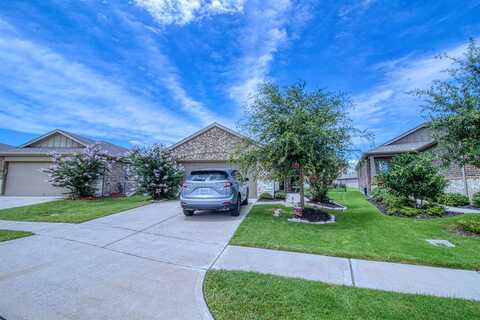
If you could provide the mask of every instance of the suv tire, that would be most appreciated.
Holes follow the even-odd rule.
[[[187,216],[193,216],[194,212],[194,210],[183,210],[184,215]]]
[[[240,215],[241,203],[241,198],[240,193],[237,197],[237,203],[235,208],[231,210],[231,215],[234,216],[238,216]]]
[[[250,202],[248,202],[249,194],[249,188],[248,190],[247,188],[246,197],[244,201],[243,200],[241,204],[244,205],[246,205]]]

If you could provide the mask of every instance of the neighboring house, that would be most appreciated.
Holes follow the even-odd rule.
[[[113,160],[113,164],[110,172],[99,179],[97,189],[99,195],[108,195],[112,193],[123,193],[127,191],[127,178],[125,166],[120,159],[128,150],[128,149],[102,141],[96,141],[62,130],[57,129],[31,140],[18,147],[12,147],[0,150],[0,194],[12,196],[56,196],[64,194],[67,190],[52,186],[48,180],[48,175],[42,170],[50,167],[52,163],[51,153],[58,153],[67,156],[77,152],[81,152],[86,147],[93,144],[99,144],[107,156]]]
[[[213,123],[205,128],[191,135],[169,147],[177,161],[184,166],[187,175],[193,170],[212,168],[221,168],[230,167],[235,168],[235,164],[229,163],[230,156],[238,143],[247,138],[243,135],[231,129],[217,123]],[[257,180],[250,177],[249,186],[249,197],[255,198],[258,195],[264,192],[268,192],[272,194],[276,191],[291,191],[295,190],[295,178],[287,179],[281,182],[277,182],[262,180]]]
[[[0,152],[4,150],[11,149],[15,147],[13,146],[1,143],[0,144]],[[1,191],[1,187],[3,184],[3,177],[0,173],[0,193]],[[1,173],[1,168],[3,168],[3,160],[1,156],[0,159],[0,171]]]
[[[359,186],[357,173],[353,172],[355,173],[345,173],[341,175],[334,180],[334,184],[339,184],[347,186],[345,187],[358,188]]]
[[[1,143],[0,144],[0,151],[10,149],[15,147],[13,146]]]
[[[357,166],[357,172],[359,180],[359,188],[363,191],[370,193],[375,183],[375,175],[388,169],[389,163],[392,158],[397,155],[408,152],[423,152],[430,151],[434,152],[437,145],[433,138],[432,130],[424,123],[416,127],[381,145],[364,153],[361,158]],[[443,172],[449,183],[445,191],[448,192],[456,192],[471,195],[475,192],[480,191],[480,169],[469,165],[463,167],[453,164],[443,171]]]
[[[178,163],[182,164],[187,175],[194,170],[203,169],[236,167],[229,162],[230,156],[238,143],[247,138],[241,134],[217,123],[214,123],[183,139],[168,148],[172,153]],[[249,197],[256,197],[257,193],[257,181],[250,179],[249,184]]]

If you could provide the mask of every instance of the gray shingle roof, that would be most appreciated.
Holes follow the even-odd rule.
[[[62,130],[58,130],[65,133],[82,142],[87,145],[91,145],[95,143],[99,144],[102,149],[109,155],[114,156],[121,156],[128,152],[130,150],[128,149],[120,146],[104,141],[98,140],[94,140],[81,136],[77,134]]]
[[[23,147],[18,147],[8,146],[7,148],[3,149],[0,148],[0,153],[3,155],[48,155],[53,153],[68,154],[72,154],[77,152],[81,152],[84,148],[72,148],[50,147],[31,147],[23,145]],[[81,136],[64,130],[57,129],[44,136],[46,136],[55,132],[59,132],[71,137],[86,145],[98,144],[107,156],[118,157],[125,155],[129,150],[129,149],[104,141],[96,141],[92,139]]]
[[[429,142],[422,142],[408,143],[400,144],[382,145],[378,147],[365,152],[366,156],[368,154],[388,154],[395,153],[412,152],[421,150],[429,146],[434,142],[431,141]]]
[[[28,147],[26,148],[15,148],[4,150],[2,150],[1,154],[4,155],[44,155],[54,153],[67,154],[71,154],[77,152],[81,152],[84,148],[69,148],[47,147]]]
[[[14,146],[9,145],[1,143],[0,144],[0,150],[6,150],[14,148]]]

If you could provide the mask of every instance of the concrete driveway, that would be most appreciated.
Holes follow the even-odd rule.
[[[204,274],[221,253],[249,208],[243,207],[241,217],[233,217],[227,214],[209,213],[188,217],[184,216],[177,201],[170,201],[150,205],[76,225],[68,224],[27,223],[0,221],[0,229],[18,229],[35,231],[36,235],[16,240],[0,243],[0,315],[8,320],[25,319],[133,319],[212,319],[203,298],[202,287]]]
[[[35,204],[47,202],[60,199],[62,197],[44,196],[46,197],[40,196],[31,197],[23,196],[0,196],[0,209],[4,209],[8,208],[17,207]]]

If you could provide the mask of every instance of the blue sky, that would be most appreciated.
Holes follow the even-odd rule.
[[[425,87],[434,79],[445,78],[446,61],[434,58],[441,53],[460,55],[470,37],[477,38],[480,34],[480,1],[405,1],[387,0],[313,1],[275,0],[270,1],[216,0],[44,1],[11,0],[0,3],[0,142],[16,145],[54,128],[59,128],[125,145],[158,142],[170,144],[215,121],[234,128],[241,117],[249,98],[260,82],[268,80],[285,86],[301,79],[306,81],[309,87],[348,92],[357,106],[350,113],[356,127],[373,131],[378,144],[422,122],[420,101],[405,93],[411,90]]]

